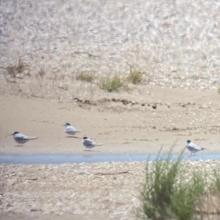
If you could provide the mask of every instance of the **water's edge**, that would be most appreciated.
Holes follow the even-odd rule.
[[[153,161],[158,159],[158,154],[131,154],[127,153],[121,154],[123,153],[117,154],[91,154],[86,154],[0,154],[0,164],[53,164],[76,163],[86,163],[109,162],[134,162]],[[209,160],[220,160],[220,152],[216,153],[199,153],[195,155],[191,156],[185,153],[182,157],[183,160],[204,160],[202,161]],[[168,155],[162,154],[159,159],[166,159]],[[173,154],[172,159],[176,159],[178,155]]]

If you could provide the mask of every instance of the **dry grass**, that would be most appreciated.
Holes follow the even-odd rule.
[[[142,82],[143,80],[144,73],[136,68],[131,67],[130,70],[129,74],[127,78],[127,80],[133,84],[138,84]]]
[[[94,74],[86,72],[83,72],[79,73],[76,77],[77,80],[89,82],[93,82],[95,78],[94,75]]]
[[[124,86],[124,82],[123,81],[119,76],[115,75],[111,77],[106,77],[101,79],[99,83],[99,87],[104,90],[110,92],[119,91],[119,89],[120,89]]]
[[[42,80],[45,76],[46,74],[46,73],[45,69],[42,67],[41,67],[38,73],[38,74]]]
[[[7,71],[9,76],[12,78],[16,78],[16,75],[19,73],[21,73],[25,70],[26,66],[22,59],[21,59],[19,56],[15,65],[10,65],[7,67],[6,68]]]

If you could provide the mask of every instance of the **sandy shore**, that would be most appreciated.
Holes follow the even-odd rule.
[[[138,163],[104,163],[100,164],[82,164],[60,165],[19,166],[10,165],[8,166],[0,165],[1,178],[1,200],[0,210],[1,216],[11,219],[19,217],[26,219],[30,218],[37,219],[51,219],[51,217],[58,219],[87,219],[135,219],[137,214],[137,209],[140,205],[139,197],[141,185],[143,182],[144,164]]]
[[[102,146],[93,149],[91,154],[106,153],[156,153],[162,146],[165,151],[175,144],[175,152],[184,149],[186,140],[189,139],[205,148],[209,152],[220,152],[220,101],[219,52],[218,43],[220,38],[218,13],[219,5],[217,1],[187,1],[132,1],[58,1],[44,0],[34,1],[20,0],[18,4],[13,1],[2,0],[0,6],[1,17],[0,28],[1,44],[0,57],[0,154],[70,153],[75,154],[88,154],[84,150],[81,140],[83,136],[89,136]],[[144,178],[144,163],[117,163],[89,164],[52,165],[0,165],[0,219],[10,220],[49,219],[79,220],[106,219],[135,220],[140,206],[140,191]],[[104,78],[115,74],[120,77],[125,85],[117,92],[107,93],[100,84]],[[10,135],[14,130],[40,138],[29,142],[22,146],[18,146]],[[65,122],[69,122],[82,131],[73,138],[65,136],[63,126]],[[139,85],[128,81],[128,74],[133,72],[141,73],[142,78]],[[92,75],[92,81],[88,82],[79,78],[82,73]],[[198,164],[202,169],[207,162]]]
[[[44,99],[32,97],[4,95],[0,95],[0,154],[7,153],[75,153],[86,154],[80,139],[86,135],[92,137],[96,142],[103,144],[91,152],[92,154],[103,153],[138,153],[157,152],[162,145],[166,151],[175,143],[175,151],[179,151],[184,147],[186,139],[191,139],[202,146],[206,147],[208,152],[219,152],[220,141],[219,137],[220,125],[220,100],[216,90],[202,91],[174,89],[148,88],[139,91],[142,96],[127,94],[117,94],[117,100],[112,93],[105,97],[96,97],[88,101],[81,99],[70,102]],[[8,220],[27,219],[80,219],[84,220],[95,219],[124,219],[133,220],[137,218],[137,213],[141,206],[140,195],[142,184],[144,180],[144,163],[127,163],[74,164],[58,165],[0,165],[1,178],[0,183],[0,218]],[[22,146],[18,146],[10,135],[15,129],[31,136],[38,136],[39,138]],[[72,123],[78,128],[82,130],[75,138],[69,138],[64,134],[63,125],[67,121]],[[199,165],[203,170],[206,161]]]
[[[145,163],[131,162],[133,163],[104,163],[84,164],[44,165],[0,165],[0,172],[1,176],[0,185],[0,212],[1,219],[71,219],[84,219],[82,220],[96,219],[100,220],[105,219],[124,219],[133,220],[137,218],[141,211],[141,192],[144,181]],[[186,178],[191,175],[193,170],[200,170],[209,172],[220,165],[219,161],[191,162],[189,161],[184,164],[187,168]],[[215,209],[212,206],[210,210]]]
[[[162,145],[166,150],[175,143],[175,149],[180,150],[184,147],[186,139],[190,139],[204,147],[211,152],[219,151],[220,141],[219,137],[220,125],[220,101],[219,96],[215,90],[203,91],[173,89],[147,88],[140,98],[138,95],[134,100],[128,94],[124,99],[118,95],[118,100],[113,99],[114,94],[110,94],[106,99],[92,99],[93,104],[81,101],[63,102],[59,102],[55,100],[51,100],[28,97],[0,95],[0,153],[85,153],[81,141],[82,136],[88,136],[103,145],[95,149],[95,153],[100,153],[110,152],[114,153],[133,152],[137,153],[148,152],[157,152]],[[17,146],[10,135],[14,130],[18,130],[30,136],[38,136],[38,139],[27,143],[23,146]],[[82,131],[75,138],[67,137],[64,133],[63,123],[70,122]]]

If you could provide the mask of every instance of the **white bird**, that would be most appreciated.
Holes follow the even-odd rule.
[[[186,147],[191,153],[191,155],[200,151],[204,150],[205,148],[202,147],[193,143],[191,140],[187,140]]]
[[[96,143],[91,139],[87,137],[83,137],[83,138],[82,142],[84,146],[88,149],[90,149],[96,146]]]
[[[74,135],[78,132],[79,132],[81,131],[77,129],[69,123],[65,123],[64,126],[64,132],[68,134],[69,135]]]
[[[29,141],[29,140],[33,140],[38,138],[36,137],[30,137],[23,134],[17,131],[16,131],[12,134],[15,141],[20,144],[23,144]]]

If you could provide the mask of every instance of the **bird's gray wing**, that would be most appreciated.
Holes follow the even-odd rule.
[[[68,133],[72,133],[76,132],[76,131],[75,127],[71,126],[69,126],[65,128],[65,131]]]
[[[28,140],[29,138],[29,137],[21,133],[17,134],[15,136],[16,139],[21,140]]]
[[[189,146],[191,149],[197,150],[201,150],[201,147],[200,146],[193,143],[190,143]]]
[[[94,147],[95,145],[93,141],[89,139],[88,139],[84,141],[84,145],[88,147]]]

